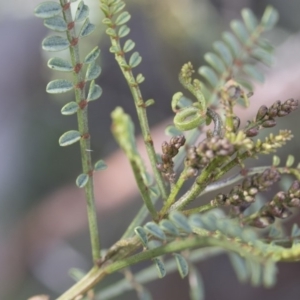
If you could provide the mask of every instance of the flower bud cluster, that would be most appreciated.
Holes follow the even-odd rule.
[[[259,214],[250,224],[251,225],[260,228],[264,228],[274,223],[276,217],[277,218],[284,219],[288,217],[292,214],[291,210],[289,208],[297,207],[300,208],[300,182],[296,179],[292,184],[287,192],[281,191],[276,194],[270,202],[266,204],[260,209]]]
[[[176,156],[180,148],[184,145],[186,140],[184,136],[183,135],[179,136],[172,137],[169,143],[165,141],[163,142],[162,146],[162,150],[163,154],[161,156],[162,163],[157,163],[157,167],[164,175],[170,182],[174,182],[176,174],[173,169],[174,165],[174,163],[172,160],[173,157]]]
[[[216,197],[211,203],[213,205],[230,205],[234,206],[234,210],[237,214],[241,213],[255,201],[255,197],[257,194],[259,192],[267,190],[268,188],[280,179],[280,175],[278,171],[274,168],[267,169],[260,174],[256,174],[250,177],[246,177],[243,181],[241,185],[235,186],[227,195],[221,194]]]
[[[188,176],[192,177],[197,175],[199,169],[203,168],[211,162],[214,158],[218,157],[222,157],[231,156],[235,151],[234,147],[227,138],[222,138],[218,136],[215,136],[208,139],[201,143],[196,147],[191,147],[188,149],[185,161],[185,165],[189,167],[188,172]]]
[[[252,127],[247,130],[246,131],[246,135],[249,137],[253,137],[257,135],[259,131],[260,127],[267,128],[274,127],[276,124],[275,118],[277,117],[281,117],[285,116],[289,114],[293,111],[297,109],[299,104],[298,101],[291,98],[282,103],[278,100],[269,108],[263,105],[259,109],[256,116],[255,121],[253,121],[256,125],[257,126],[252,126],[251,122],[249,122],[248,126]]]

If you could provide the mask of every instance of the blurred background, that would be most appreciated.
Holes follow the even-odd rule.
[[[76,128],[76,117],[63,117],[59,112],[63,104],[73,100],[72,93],[55,96],[47,95],[44,88],[50,80],[61,75],[47,69],[46,64],[49,54],[41,51],[41,41],[49,32],[33,14],[34,7],[42,1],[1,0],[0,21],[0,53],[1,61],[0,84],[1,97],[0,122],[0,154],[1,160],[0,183],[0,300],[22,300],[36,294],[49,294],[52,300],[74,283],[67,273],[72,266],[88,271],[91,266],[89,238],[83,192],[75,187],[75,179],[81,171],[78,145],[62,148],[58,144],[58,138],[63,132]],[[170,98],[181,88],[177,80],[177,75],[183,63],[190,61],[197,67],[203,64],[203,54],[211,49],[212,42],[220,38],[222,31],[229,28],[229,20],[240,17],[241,8],[249,7],[260,17],[268,4],[275,6],[281,15],[278,27],[268,36],[277,47],[275,67],[270,70],[265,70],[266,82],[256,87],[250,110],[240,112],[246,120],[252,118],[261,104],[271,105],[275,100],[299,99],[300,91],[300,17],[300,1],[296,0],[184,0],[127,0],[127,9],[132,16],[129,26],[131,30],[130,36],[144,60],[135,72],[142,72],[146,79],[142,86],[145,99],[154,98],[157,104],[147,109],[156,147],[160,152],[160,143],[165,140],[164,127],[171,122]],[[113,57],[109,52],[109,39],[104,34],[98,0],[85,1],[90,7],[90,20],[97,25],[97,31],[82,41],[82,52],[86,53],[97,45],[102,49],[101,58],[102,73],[97,82],[103,89],[102,97],[90,105],[90,130],[92,137],[93,160],[104,158],[108,166],[107,170],[95,176],[96,195],[100,231],[103,247],[107,248],[120,237],[124,229],[141,205],[130,169],[123,155],[119,152],[110,132],[110,112],[117,106],[121,106],[136,119],[133,103],[126,85]],[[300,264],[280,264],[278,282],[274,288],[267,290],[238,282],[225,254],[199,263],[205,286],[206,299],[266,299],[299,299],[300,289]],[[187,299],[187,281],[180,279],[178,274],[173,274],[147,285],[155,299]],[[283,157],[293,153],[299,161],[299,110],[290,116],[279,120],[274,132],[280,128],[294,129],[295,138],[279,155]],[[134,293],[121,295],[121,299],[137,299]],[[265,165],[271,162],[271,156],[255,163]],[[295,214],[292,220],[299,223],[299,218]]]

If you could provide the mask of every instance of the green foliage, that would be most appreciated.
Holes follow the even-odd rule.
[[[104,14],[103,24],[107,27],[105,31],[111,43],[109,51],[113,54],[129,87],[135,106],[153,175],[146,171],[145,164],[137,149],[134,126],[130,116],[118,106],[111,114],[113,135],[129,161],[144,205],[128,227],[120,240],[113,244],[102,256],[97,226],[93,184],[93,172],[107,169],[106,163],[101,159],[92,165],[87,110],[88,103],[97,99],[102,95],[102,89],[96,82],[102,70],[97,61],[101,51],[96,46],[82,60],[78,44],[96,28],[89,20],[89,7],[81,0],[73,17],[70,8],[72,1],[61,0],[60,3],[46,2],[38,5],[35,11],[36,16],[43,19],[46,27],[63,35],[53,35],[45,38],[41,44],[45,51],[58,51],[69,49],[70,61],[55,56],[48,61],[49,68],[63,72],[72,72],[73,80],[57,79],[48,83],[46,91],[55,94],[74,90],[75,100],[64,105],[61,110],[62,115],[77,115],[78,129],[65,132],[59,139],[60,146],[67,146],[79,141],[81,150],[82,172],[76,179],[77,186],[85,190],[94,267],[85,275],[79,270],[71,270],[70,275],[78,282],[57,299],[64,300],[76,299],[84,295],[109,274],[122,270],[126,278],[99,292],[101,299],[109,299],[129,289],[135,289],[139,299],[151,299],[151,294],[141,285],[157,277],[162,278],[170,271],[178,270],[181,277],[189,277],[191,299],[204,299],[204,290],[201,275],[192,263],[225,250],[240,281],[270,287],[276,283],[277,261],[300,261],[300,229],[296,223],[287,237],[273,225],[275,219],[284,219],[291,214],[290,208],[300,208],[300,168],[294,166],[295,158],[289,155],[284,167],[280,167],[280,158],[273,156],[273,165],[246,169],[244,160],[275,152],[294,136],[289,130],[282,130],[277,134],[272,133],[263,140],[256,138],[260,131],[276,125],[276,118],[287,116],[298,108],[298,100],[275,101],[269,108],[262,104],[253,120],[240,129],[241,120],[234,112],[234,107],[242,103],[247,107],[252,89],[250,80],[263,81],[264,77],[255,62],[260,62],[269,66],[273,63],[272,46],[261,35],[275,26],[279,15],[273,7],[267,7],[260,22],[249,9],[242,9],[242,20],[233,20],[230,24],[231,30],[222,34],[222,40],[213,43],[213,50],[203,55],[208,66],[202,66],[197,70],[201,80],[194,78],[195,72],[191,62],[185,63],[179,73],[179,81],[192,97],[188,98],[181,92],[175,92],[170,104],[174,114],[174,125],[168,126],[165,131],[172,138],[162,143],[162,154],[158,155],[153,143],[147,117],[147,108],[156,102],[152,99],[144,100],[140,86],[145,79],[141,73],[134,75],[135,68],[143,61],[138,51],[133,51],[137,45],[130,39],[123,40],[131,32],[128,23],[131,18],[122,0],[101,0],[101,9]],[[269,189],[285,174],[290,174],[296,178],[286,191],[280,191],[257,210],[257,195]],[[202,196],[207,192],[221,189],[229,185],[234,185],[228,193],[220,192],[207,204],[202,203]],[[144,260],[152,260],[153,265],[133,275],[129,267]],[[202,127],[213,124],[200,144],[196,145]],[[235,167],[241,168],[240,172],[228,178],[223,177]],[[270,228],[266,238],[257,228]],[[162,259],[169,254],[174,254],[168,260]],[[75,23],[80,27],[79,32],[75,32]],[[144,223],[149,214],[152,220]],[[193,201],[194,208],[186,208]],[[228,206],[227,214],[221,209]],[[159,207],[154,204],[160,199]],[[182,191],[185,184],[188,191]]]

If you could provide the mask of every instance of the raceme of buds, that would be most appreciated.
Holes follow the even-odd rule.
[[[181,146],[182,147],[185,143],[185,138],[182,134],[182,136],[175,136],[171,138],[169,143],[168,144],[165,140],[162,145],[162,150],[163,154],[161,156],[162,163],[157,164],[157,168],[162,172],[169,181],[174,182],[176,174],[173,169],[174,164],[172,160],[173,157],[176,156]]]
[[[222,138],[218,136],[214,136],[205,140],[205,141],[201,143],[196,147],[190,147],[187,151],[186,159],[185,162],[186,166],[190,167],[190,173],[188,169],[188,173],[192,175],[197,175],[197,171],[202,168],[209,164],[214,158],[219,157],[224,157],[228,156],[229,157],[233,154],[235,150],[233,145],[229,141],[227,138]]]
[[[277,193],[269,203],[267,203],[260,209],[259,214],[255,219],[251,221],[250,225],[261,228],[267,227],[274,222],[276,218],[284,219],[290,216],[292,213],[288,207],[300,207],[300,182],[296,179],[292,184],[287,192],[281,191]]]

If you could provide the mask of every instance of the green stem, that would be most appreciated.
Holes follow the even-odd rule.
[[[213,205],[210,203],[208,203],[208,204],[200,206],[201,207],[198,207],[187,210],[182,211],[182,213],[188,216],[192,214],[201,213],[212,209],[218,207],[218,205]]]
[[[159,214],[161,219],[162,218],[163,218],[168,211],[171,206],[175,201],[178,194],[184,183],[187,179],[186,173],[186,169],[184,170],[183,170],[174,186],[171,191],[169,196]]]
[[[140,88],[133,75],[131,68],[128,68],[128,64],[122,51],[115,54],[115,58],[128,84],[130,90],[133,97],[139,121],[143,138],[145,145],[155,178],[159,188],[163,200],[167,199],[167,189],[163,177],[161,173],[157,168],[157,163],[158,163],[151,135],[146,112],[146,107]],[[110,36],[112,47],[115,47],[117,49],[122,49],[120,43],[119,38],[114,37]],[[112,16],[106,16],[111,19],[112,23],[109,27],[114,28]]]
[[[175,210],[181,210],[198,196],[204,190],[208,183],[211,179],[211,175],[222,163],[227,158],[221,157],[216,157],[206,168],[202,170],[201,174],[199,175],[194,183],[190,189],[177,201],[169,208],[168,212]]]
[[[90,148],[90,138],[88,124],[88,119],[87,104],[81,109],[79,109],[77,113],[78,129],[82,136],[80,143],[82,166],[83,173],[87,174],[91,177],[85,187],[85,194],[87,205],[87,211],[91,244],[93,260],[95,262],[100,259],[100,244],[98,230],[93,183],[93,169]],[[78,69],[78,66],[82,66],[80,59],[79,44],[74,42],[77,38],[76,32],[74,27],[73,27],[67,31],[67,37],[70,43],[70,47],[69,47],[72,64],[74,68],[73,74],[74,82],[76,103],[81,104],[85,99],[85,88],[84,73],[81,67],[79,67],[79,71],[74,71]],[[67,24],[72,24],[73,20],[68,0],[60,0],[61,6],[64,7],[63,14],[65,20]]]
[[[125,292],[133,289],[132,285],[128,281],[127,279],[123,279],[103,289],[95,296],[100,298],[95,299],[107,300],[117,296]],[[224,252],[225,250],[213,247],[207,247],[209,248],[199,249],[192,251],[188,258],[190,262],[197,262],[205,260],[213,256],[218,255]],[[152,265],[139,272],[134,274],[135,280],[140,284],[144,284],[157,279],[157,267],[154,265]],[[170,259],[170,260],[164,263],[167,273],[173,272],[177,270],[177,264],[174,259]]]

